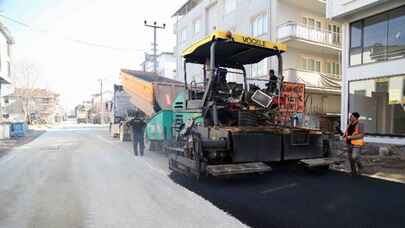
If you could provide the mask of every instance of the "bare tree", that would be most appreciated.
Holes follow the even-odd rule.
[[[17,104],[21,104],[22,111],[29,122],[29,114],[35,111],[36,108],[33,101],[35,89],[37,85],[39,78],[39,69],[37,65],[33,62],[26,60],[21,60],[16,63],[14,67],[14,74],[12,78],[12,82],[15,92],[14,92]]]

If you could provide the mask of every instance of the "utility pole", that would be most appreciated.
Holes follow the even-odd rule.
[[[103,96],[103,79],[99,79],[100,83],[100,103],[101,107],[100,120],[100,124],[104,124],[104,111]]]
[[[152,45],[153,45],[153,49],[154,65],[154,73],[157,73],[157,29],[165,29],[166,25],[167,24],[163,24],[162,26],[157,25],[157,21],[153,22],[153,26],[152,24],[148,24],[146,20],[145,19],[144,24],[147,27],[153,28],[154,32],[154,41]]]

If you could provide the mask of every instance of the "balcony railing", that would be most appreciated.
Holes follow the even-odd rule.
[[[330,74],[319,72],[310,71],[304,70],[300,70],[289,68],[291,69],[286,69],[283,74],[284,74],[285,80],[292,82],[305,83],[307,87],[314,88],[333,90],[340,90],[341,86],[341,77],[340,75]]]
[[[296,39],[300,39],[318,43],[321,44],[331,46],[337,48],[341,48],[341,33],[332,32],[327,30],[319,29],[306,25],[295,22],[288,22],[279,26],[278,27],[278,34],[277,36],[278,40],[286,40],[291,38]]]

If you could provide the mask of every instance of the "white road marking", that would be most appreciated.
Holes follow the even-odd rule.
[[[149,163],[148,161],[144,160],[143,160],[146,165],[151,169],[157,172],[162,175],[167,176],[167,172],[166,172],[162,169],[156,167]]]
[[[112,145],[116,144],[118,142],[108,140],[103,137],[99,135],[94,135],[102,141]]]
[[[292,183],[287,185],[282,186],[269,189],[266,190],[261,192],[261,194],[266,194],[271,193],[282,190],[290,188],[293,188],[299,185],[296,183]]]

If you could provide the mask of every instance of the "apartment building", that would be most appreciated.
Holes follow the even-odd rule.
[[[1,97],[7,93],[9,93],[11,81],[11,53],[12,45],[14,44],[14,40],[9,31],[4,25],[0,23],[0,121],[3,113],[2,108],[3,103]]]
[[[176,75],[176,59],[173,52],[163,52],[157,55],[157,74],[164,77],[172,79],[175,79]],[[154,64],[153,55],[151,55],[145,54],[145,60],[141,65],[143,69],[143,71],[149,72],[153,72],[154,68]]]
[[[291,0],[189,0],[175,12],[176,21],[173,32],[177,35],[175,54],[177,58],[177,69],[176,80],[183,80],[183,60],[180,53],[195,41],[201,39],[215,30],[220,30],[249,35],[267,40],[282,42],[288,44],[288,51],[284,55],[284,76],[286,81],[306,83],[306,109],[304,127],[321,127],[331,130],[338,119],[340,114],[340,91],[341,69],[340,61],[341,47],[341,25],[325,18],[326,2],[318,0],[303,0],[299,1]],[[276,62],[273,63],[271,59],[266,59],[261,62],[247,67],[248,77],[255,78],[267,77],[268,69],[276,69]],[[188,76],[197,82],[202,80],[201,66],[189,66]]]
[[[342,63],[343,75],[342,86],[342,127],[346,126],[349,113],[357,111],[361,114],[362,121],[368,125],[368,142],[401,144],[405,144],[405,15],[405,0],[347,0],[343,1],[327,0],[327,17],[341,22],[343,26],[343,40]]]
[[[105,123],[109,122],[109,119],[111,115],[113,99],[113,92],[110,90],[106,90],[108,91],[103,91],[102,97],[101,98],[100,94],[101,93],[93,94],[91,100],[89,108],[87,102],[83,102],[83,104],[86,108],[88,107],[90,111],[90,122],[95,123],[101,123],[101,118],[103,118],[103,123]]]

